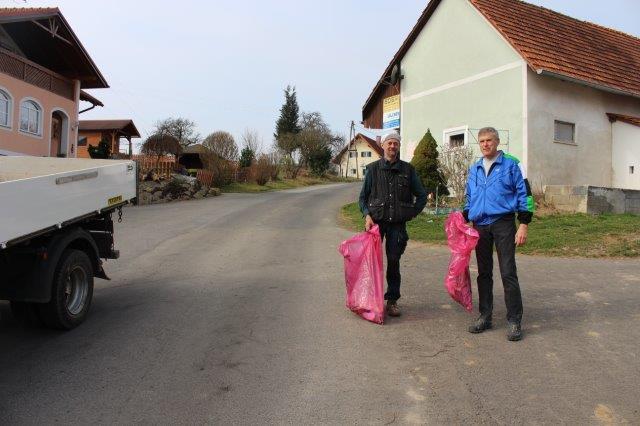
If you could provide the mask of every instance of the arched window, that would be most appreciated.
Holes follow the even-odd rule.
[[[42,109],[37,103],[31,100],[26,100],[21,103],[20,112],[20,131],[36,135],[41,135],[42,125]]]
[[[10,127],[11,125],[10,121],[12,104],[11,98],[6,91],[0,89],[0,126],[6,127]]]

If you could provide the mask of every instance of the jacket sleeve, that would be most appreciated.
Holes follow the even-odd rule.
[[[469,222],[469,218],[468,216],[470,208],[471,193],[471,187],[470,183],[471,179],[471,175],[473,171],[474,170],[470,167],[468,172],[468,176],[465,191],[465,204],[463,210],[463,216],[466,222]]]
[[[365,177],[361,191],[359,197],[359,207],[363,217],[369,215],[368,205],[367,205],[369,197],[371,190],[372,179],[369,172],[369,169],[367,168],[365,173]]]
[[[417,173],[412,166],[411,173],[411,188],[412,195],[416,197],[414,205],[415,213],[417,215],[422,212],[426,204],[427,198],[427,194],[425,189]]]
[[[513,174],[515,190],[516,190],[517,204],[517,211],[518,221],[523,224],[527,224],[531,222],[534,210],[534,204],[530,186],[521,169],[522,163],[515,165]]]

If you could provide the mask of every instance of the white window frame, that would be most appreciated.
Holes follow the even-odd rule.
[[[33,98],[24,98],[20,101],[19,110],[19,117],[18,128],[21,133],[34,137],[42,138],[43,134],[44,109],[39,101]],[[38,114],[37,119],[37,130],[35,133],[28,130],[29,124],[29,116],[27,119],[27,130],[22,129],[23,105],[30,102],[36,105]],[[29,109],[29,111],[33,111],[33,109]]]
[[[566,119],[558,118],[554,118],[553,127],[552,129],[553,133],[553,142],[555,143],[569,145],[573,146],[577,146],[578,134],[578,127],[576,122]],[[573,125],[573,141],[568,141],[556,140],[556,130],[555,132],[557,122],[560,123]]]
[[[372,152],[370,151],[361,151],[360,156],[362,158],[371,158],[372,156]]]
[[[443,144],[443,148],[446,150],[458,148],[467,147],[469,143],[469,125],[461,126],[445,129],[443,131],[443,139],[442,137]],[[450,147],[450,137],[453,136],[459,135],[464,134],[464,141],[462,147]]]
[[[0,93],[7,97],[7,125],[0,123],[0,128],[5,129],[11,130],[13,121],[13,97],[7,89],[0,85]]]
[[[354,150],[350,150],[348,151],[349,157],[350,158],[357,158],[358,156],[358,152]]]

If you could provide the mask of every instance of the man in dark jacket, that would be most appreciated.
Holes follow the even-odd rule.
[[[409,238],[406,229],[406,222],[412,219],[420,213],[426,204],[427,194],[412,165],[399,159],[400,141],[400,135],[394,132],[382,137],[382,145],[384,152],[383,158],[367,166],[364,183],[360,194],[359,201],[360,210],[365,217],[365,228],[368,232],[374,223],[379,225],[382,238],[386,241],[385,248],[387,259],[387,291],[385,295],[387,302],[387,313],[391,316],[400,316],[401,312],[397,304],[400,294],[401,277],[400,272],[400,257],[404,252]]]
[[[492,126],[479,130],[478,141],[483,157],[471,166],[466,187],[466,203],[463,213],[467,221],[472,221],[480,236],[476,249],[478,272],[477,285],[478,285],[480,318],[468,329],[472,333],[480,333],[492,327],[493,293],[493,245],[496,247],[507,309],[508,332],[507,337],[509,341],[516,341],[522,338],[521,322],[523,313],[522,301],[515,260],[515,248],[526,243],[529,224],[532,218],[534,206],[529,185],[525,178],[524,171],[518,159],[497,149],[500,141],[498,133]],[[520,224],[516,232],[515,219],[516,213]]]

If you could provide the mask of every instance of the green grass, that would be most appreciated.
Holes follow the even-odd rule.
[[[517,249],[519,253],[552,256],[588,257],[640,257],[640,216],[627,214],[612,214],[594,215],[562,213],[539,216],[535,216],[529,227],[527,244]],[[433,244],[446,245],[446,237],[443,230],[445,218],[422,214],[407,225],[408,231],[412,240]],[[357,232],[362,230],[364,221],[356,203],[344,205],[342,211],[343,222],[347,228]]]
[[[314,185],[323,184],[342,182],[349,182],[352,180],[345,180],[344,178],[332,177],[322,177],[318,178],[314,177],[300,177],[296,179],[280,179],[276,181],[268,181],[265,185],[261,186],[255,183],[233,183],[222,188],[222,192],[233,193],[256,193],[289,189]]]

